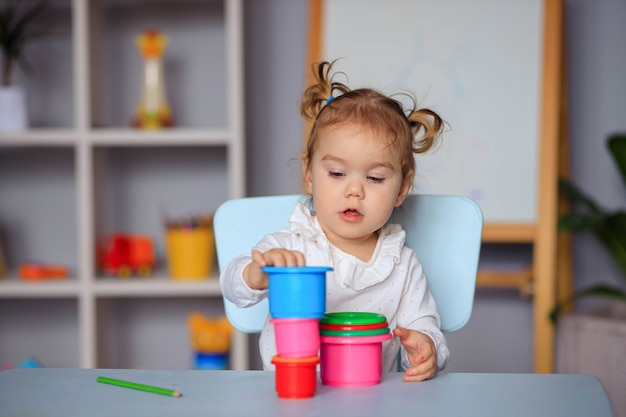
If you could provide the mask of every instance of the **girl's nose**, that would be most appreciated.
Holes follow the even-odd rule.
[[[364,189],[362,185],[359,181],[352,181],[347,185],[345,193],[345,197],[355,197],[361,199],[365,197]]]

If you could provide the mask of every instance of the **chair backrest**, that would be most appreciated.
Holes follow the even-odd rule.
[[[476,203],[466,197],[445,195],[416,195],[409,195],[402,206],[394,212],[391,221],[402,224],[407,233],[406,245],[415,251],[423,266],[430,290],[437,302],[444,332],[456,331],[464,326],[469,319],[472,311],[480,250],[483,220],[482,213]],[[289,225],[288,218],[301,195],[285,195],[280,196],[252,197],[230,200],[220,206],[214,215],[214,227],[218,264],[221,271],[230,260],[239,255],[247,252],[267,234]],[[268,314],[269,308],[267,299],[251,307],[239,308],[224,298],[225,311],[230,322],[239,330],[249,333],[257,333],[261,331]]]

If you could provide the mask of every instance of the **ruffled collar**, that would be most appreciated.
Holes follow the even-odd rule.
[[[340,288],[350,288],[354,290],[361,290],[383,281],[391,274],[394,268],[400,261],[406,235],[400,224],[387,224],[382,229],[373,254],[369,261],[363,261],[343,251],[331,243],[327,238],[320,225],[316,216],[302,203],[298,202],[290,218],[291,230],[307,240],[314,241],[331,256],[328,261],[332,262],[333,270],[329,275]]]

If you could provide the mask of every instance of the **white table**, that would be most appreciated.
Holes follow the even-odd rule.
[[[72,369],[15,369],[0,372],[0,417],[43,416],[73,417],[126,416],[132,417],[157,416],[266,416],[270,417],[291,416],[359,416],[414,416],[418,417],[439,416],[472,416],[487,417],[492,416],[609,417],[614,415],[607,393],[597,378],[585,375],[567,374],[508,374],[442,373],[432,380],[419,383],[404,383],[401,373],[385,373],[381,384],[369,387],[355,388],[329,387],[318,382],[316,395],[309,399],[281,399],[276,396],[274,372],[260,371],[168,371],[146,370]],[[177,398],[108,385],[96,382],[97,375],[178,390],[184,395]]]

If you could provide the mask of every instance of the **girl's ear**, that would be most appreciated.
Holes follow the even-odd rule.
[[[312,174],[311,169],[308,163],[308,159],[304,156],[302,158],[302,170],[304,181],[303,180],[304,189],[304,193],[307,194],[312,194]]]
[[[399,207],[403,202],[409,193],[411,188],[414,172],[412,169],[404,178],[401,185],[397,198],[394,205],[395,207]]]

